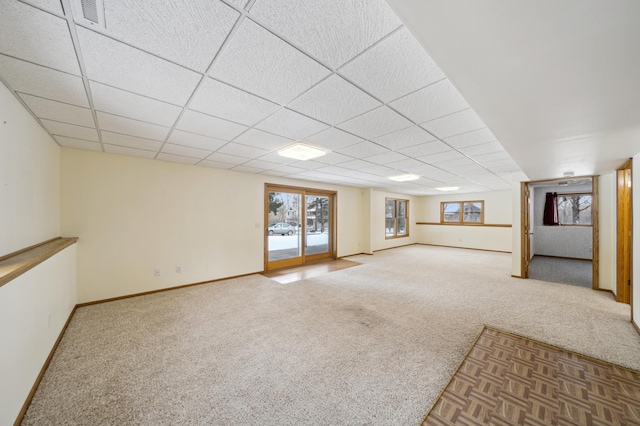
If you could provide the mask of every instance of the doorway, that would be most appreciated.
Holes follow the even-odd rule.
[[[631,183],[632,171],[632,161],[630,158],[621,168],[617,170],[617,272],[617,284],[616,288],[617,292],[617,301],[623,303],[630,304],[631,300],[632,280],[632,191]]]
[[[592,176],[584,176],[522,183],[522,242],[521,277],[584,286],[598,290],[598,179]],[[551,217],[546,217],[547,212]],[[546,212],[548,206],[550,211]]]
[[[304,264],[308,262],[331,258],[336,258],[336,192],[305,188],[265,184],[265,271]]]

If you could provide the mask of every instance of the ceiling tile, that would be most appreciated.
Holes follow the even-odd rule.
[[[272,170],[265,170],[265,171],[260,173],[260,174],[279,177],[284,177],[288,175],[287,173],[281,172],[274,169],[270,169]]]
[[[363,139],[333,127],[332,127],[305,139],[305,141],[315,146],[321,147],[332,150],[336,150],[365,141]]]
[[[76,75],[80,75],[80,71],[66,20],[55,16],[14,0],[2,0],[0,4],[0,53],[5,54]]]
[[[102,151],[101,143],[79,139],[62,136],[54,136],[55,140],[61,145],[65,147],[95,151]]]
[[[57,135],[92,141],[99,142],[98,134],[95,128],[84,127],[60,122],[43,119],[40,120],[52,135]]]
[[[397,175],[398,171],[392,168],[381,165],[375,165],[360,169],[360,171],[386,178],[392,176]]]
[[[207,167],[219,169],[230,169],[234,167],[234,164],[225,163],[214,161],[206,160],[204,160],[199,163],[196,165]]]
[[[131,136],[102,130],[101,132],[103,141],[106,144],[122,146],[131,148],[142,149],[156,152],[162,147],[162,142],[154,140]]]
[[[399,152],[410,157],[420,157],[432,154],[436,154],[441,152],[445,152],[451,150],[449,146],[442,142],[438,141],[428,142],[429,143],[422,144],[400,149]]]
[[[484,168],[485,167],[494,173],[498,174],[501,173],[516,173],[521,171],[518,165],[514,161],[509,159],[510,160],[496,160],[490,161],[483,163]]]
[[[445,79],[433,84],[390,103],[389,105],[401,113],[418,123],[423,123],[456,112],[470,108],[468,104],[448,79]]]
[[[38,7],[49,11],[58,15],[63,15],[63,11],[62,6],[60,0],[26,0],[28,1],[20,0],[24,2],[31,4]]]
[[[330,152],[320,157],[316,157],[315,161],[331,165],[338,164],[353,160],[353,158],[336,152]]]
[[[296,1],[280,0],[258,0],[251,10],[251,14],[257,17],[276,32],[312,56],[334,68],[341,65],[375,43],[393,30],[402,24],[395,14],[383,0],[329,1],[301,0]]]
[[[480,155],[493,153],[498,152],[505,152],[502,146],[499,141],[489,142],[470,146],[457,148],[466,155],[473,157]]]
[[[88,78],[112,86],[167,102],[182,106],[186,103],[201,78],[199,74],[94,32],[77,26],[77,31]]]
[[[305,161],[296,161],[292,163],[289,164],[289,166],[294,167],[301,168],[305,170],[310,170],[315,169],[326,166],[326,164],[311,160],[307,160]]]
[[[243,9],[247,3],[247,0],[227,0],[227,2],[238,9]]]
[[[366,161],[378,164],[385,164],[389,163],[408,159],[408,157],[397,152],[392,151],[368,157],[366,157]]]
[[[280,164],[271,163],[266,161],[258,160],[251,160],[243,164],[243,166],[257,168],[265,170],[269,170],[277,168]]]
[[[234,171],[246,173],[256,174],[265,171],[264,169],[257,168],[240,165],[241,166],[237,166],[232,169]]]
[[[183,145],[177,145],[166,143],[161,151],[161,153],[174,155],[186,157],[190,157],[198,159],[202,159],[206,157],[211,154],[211,151],[196,148],[181,146]]]
[[[390,152],[389,150],[381,146],[374,143],[367,141],[365,141],[358,144],[352,145],[346,148],[341,149],[336,151],[339,153],[350,156],[356,158],[364,158],[384,153]]]
[[[258,158],[261,160],[273,163],[276,163],[280,165],[284,165],[292,163],[296,161],[298,160],[296,160],[291,158],[280,156],[278,152],[272,152],[267,154],[260,157]]]
[[[299,140],[319,132],[329,127],[325,124],[290,110],[286,109],[281,109],[254,127],[258,129],[264,130],[287,138]]]
[[[234,142],[240,143],[244,145],[251,146],[271,151],[279,149],[291,144],[294,140],[285,138],[255,129],[251,129],[234,139]]]
[[[407,28],[402,28],[343,67],[338,71],[357,85],[385,102],[389,102],[444,78],[446,77]]]
[[[472,167],[478,165],[474,161],[468,158],[462,158],[460,159],[450,160],[439,163],[438,167],[444,170],[451,171],[456,169],[460,169],[466,167]]]
[[[237,165],[247,162],[247,158],[234,155],[225,154],[220,152],[216,152],[207,157],[207,160],[212,161],[228,164]]]
[[[251,126],[262,120],[277,110],[281,106],[279,105],[210,78],[206,78],[205,81],[195,94],[188,108],[221,118]]]
[[[88,109],[72,105],[24,94],[19,95],[37,117],[57,121],[88,127],[94,127],[95,123],[90,109]]]
[[[408,172],[418,167],[426,166],[425,164],[413,158],[409,158],[409,159],[393,162],[386,164],[386,166],[396,169]]]
[[[285,104],[315,84],[328,75],[330,71],[249,19],[245,19],[229,44],[223,51],[214,66],[211,75],[217,79],[280,104]]]
[[[496,152],[484,154],[472,156],[474,160],[482,164],[493,161],[498,160],[511,160],[510,156],[505,150]]]
[[[187,110],[180,119],[176,127],[178,129],[193,133],[199,134],[224,140],[229,140],[234,138],[247,129],[247,127],[239,124],[217,118],[198,112]]]
[[[240,14],[222,2],[206,0],[174,0],[160,4],[150,0],[104,1],[104,14],[107,25],[101,32],[136,47],[200,72],[204,72],[209,66]],[[75,2],[71,1],[75,19],[82,18],[82,11],[75,7]]]
[[[0,55],[0,75],[12,89],[18,92],[31,94],[41,97],[85,107],[90,107],[86,94],[82,78],[5,56]]]
[[[178,163],[185,164],[193,165],[200,161],[198,158],[194,158],[185,156],[175,155],[163,153],[160,153],[156,158],[159,160]]]
[[[162,141],[166,138],[170,128],[144,122],[114,115],[105,113],[98,111],[97,114],[98,122],[101,130],[103,130],[134,136]]]
[[[156,152],[138,149],[120,146],[104,144],[105,152],[115,154],[130,156],[152,159],[155,158]]]
[[[180,130],[174,130],[168,140],[169,143],[190,147],[197,148],[209,151],[214,151],[224,146],[227,142],[222,140],[187,132]]]
[[[337,75],[334,74],[293,101],[287,107],[332,125],[343,122],[363,113],[380,106],[381,103]]]
[[[384,135],[412,126],[414,124],[386,106],[383,106],[341,124],[337,127],[350,132],[367,139],[375,138]]]
[[[273,170],[275,170],[288,174],[300,173],[306,170],[298,167],[286,166],[281,166]]]
[[[421,128],[417,126],[413,126],[378,138],[373,139],[373,141],[390,149],[397,150],[408,147],[437,140],[431,135]]]
[[[270,151],[254,147],[247,146],[232,142],[226,145],[217,151],[217,153],[226,154],[243,157],[250,159],[256,158],[268,153]]]
[[[93,102],[96,110],[105,112],[168,127],[172,127],[183,108],[177,106],[108,86],[92,81],[90,84]]]
[[[357,160],[353,160],[346,162],[342,163],[339,165],[341,169],[346,170],[355,170],[362,169],[370,167],[373,163],[367,161],[356,159]]]
[[[468,109],[421,124],[421,126],[439,138],[445,138],[467,132],[483,128],[486,126],[483,122],[472,109]]]
[[[489,129],[485,128],[483,129],[477,130],[447,138],[445,140],[446,143],[455,148],[461,149],[476,145],[484,144],[490,142],[496,141],[496,138]]]
[[[454,150],[451,150],[442,152],[423,156],[419,156],[418,159],[427,163],[431,164],[435,164],[444,161],[454,160],[457,159],[464,158],[465,156],[459,152]]]

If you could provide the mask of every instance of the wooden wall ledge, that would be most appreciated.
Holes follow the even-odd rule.
[[[510,224],[479,224],[463,223],[465,224],[457,223],[451,223],[429,222],[416,222],[417,225],[428,225],[451,226],[460,226],[483,227],[499,227],[510,228],[513,226]]]
[[[78,241],[77,237],[66,238],[58,237],[7,255],[0,258],[0,286],[2,286],[58,253]]]

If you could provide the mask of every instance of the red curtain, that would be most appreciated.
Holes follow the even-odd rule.
[[[546,225],[555,226],[559,225],[558,215],[557,198],[557,193],[546,193],[546,198],[544,210],[543,224]]]

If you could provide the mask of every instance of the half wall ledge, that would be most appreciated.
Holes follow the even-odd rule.
[[[67,238],[59,237],[26,248],[7,255],[0,257],[0,287],[21,275],[68,247],[77,242],[78,237],[71,237]]]

